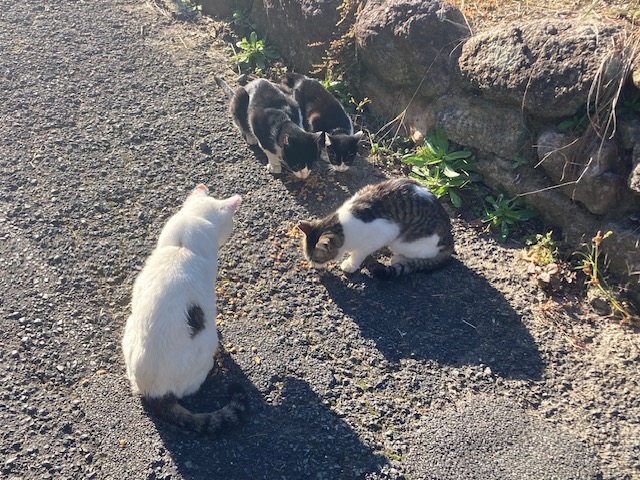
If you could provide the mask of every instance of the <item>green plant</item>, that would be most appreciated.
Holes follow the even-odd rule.
[[[402,158],[402,162],[412,166],[410,175],[426,186],[439,198],[448,196],[454,206],[460,207],[462,203],[461,199],[456,190],[461,189],[472,181],[471,171],[475,168],[475,163],[471,158],[471,151],[466,149],[454,151],[449,150],[449,141],[443,129],[439,127],[425,137],[424,144],[417,149],[415,153],[406,154]]]
[[[384,163],[388,167],[392,167],[396,159],[400,157],[400,153],[390,146],[383,143],[383,140],[376,140],[373,134],[369,133],[369,140],[370,144],[369,151],[369,158],[378,164]]]
[[[373,141],[373,137],[370,133],[370,143],[369,156],[379,159],[383,157],[387,157],[395,155],[393,149],[387,146],[382,143],[380,143]]]
[[[558,260],[558,245],[552,238],[552,231],[550,231],[545,234],[537,234],[533,236],[529,236],[525,241],[527,248],[527,254],[531,261],[538,265],[543,266],[554,263]]]
[[[512,168],[514,170],[529,163],[528,159],[524,157],[518,156],[513,159]]]
[[[612,235],[613,231],[607,231],[603,236],[600,230],[598,231],[595,237],[592,238],[591,245],[587,246],[587,252],[577,252],[584,258],[578,265],[577,269],[582,271],[588,277],[587,284],[591,286],[599,286],[606,282],[600,269],[601,264],[600,255],[601,254],[600,247],[602,241]]]
[[[201,6],[196,4],[193,0],[176,0],[177,6],[180,12],[184,14],[189,18],[193,18],[198,15],[201,9]]]
[[[342,81],[333,79],[329,74],[325,74],[325,78],[320,82],[333,96],[337,98],[344,107],[349,107],[351,103],[352,96],[347,93],[346,84]]]
[[[609,304],[622,318],[623,323],[640,324],[640,318],[636,315],[632,314],[626,303],[618,299],[608,282],[604,274],[605,266],[602,264],[600,244],[614,233],[608,230],[604,235],[599,230],[594,238],[592,238],[591,244],[586,246],[586,251],[576,253],[582,257],[576,269],[583,272],[587,278],[587,285],[589,289],[594,289],[604,297]]]
[[[265,68],[265,63],[267,59],[278,59],[280,56],[276,50],[266,44],[266,39],[258,39],[255,30],[250,35],[248,40],[246,37],[236,43],[236,45],[241,51],[232,57],[237,62],[240,67],[252,67],[264,72]]]
[[[504,242],[512,231],[518,227],[519,223],[529,220],[537,215],[533,208],[523,203],[519,197],[508,199],[501,192],[496,199],[492,196],[487,196],[485,199],[490,208],[486,208],[482,217],[482,221],[488,224],[488,227],[498,231],[498,241]]]
[[[528,264],[527,273],[534,275],[540,288],[547,289],[558,290],[564,283],[571,284],[575,279],[575,271],[572,270],[571,265],[559,258],[557,243],[552,238],[552,231],[543,234],[537,234],[533,236],[529,236],[525,241],[526,247],[522,254],[522,258]]]
[[[622,116],[632,117],[640,114],[640,92],[634,88],[626,92],[622,95],[620,104],[618,106],[618,113]]]
[[[390,450],[386,450],[382,453],[389,459],[398,463],[400,463],[403,461],[403,457],[400,455],[394,452],[388,451]]]
[[[569,131],[577,133],[582,133],[588,128],[589,124],[589,116],[585,113],[577,116],[577,114],[560,122],[557,126],[559,130],[564,132]]]
[[[256,29],[256,25],[251,21],[250,13],[250,9],[248,8],[246,9],[237,9],[233,11],[232,18],[232,24],[241,29],[246,30],[253,31]]]

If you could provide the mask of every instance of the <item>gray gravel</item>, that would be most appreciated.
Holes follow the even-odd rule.
[[[58,1],[38,2],[4,0],[0,5],[0,361],[2,366],[0,466],[3,478],[190,479],[468,479],[640,479],[640,400],[637,367],[640,356],[637,336],[577,308],[540,308],[546,301],[523,272],[517,247],[503,246],[454,218],[458,257],[448,267],[429,275],[413,275],[389,284],[376,282],[365,272],[345,277],[335,268],[322,273],[304,268],[292,226],[299,220],[326,214],[363,184],[381,179],[383,174],[362,158],[354,172],[334,176],[321,172],[305,183],[265,173],[266,158],[251,151],[230,125],[222,92],[216,89],[213,75],[234,76],[210,21],[185,22],[171,16],[162,2],[125,0]],[[175,431],[149,417],[129,391],[119,345],[134,279],[165,221],[199,181],[221,197],[240,192],[244,198],[233,238],[221,253],[218,285],[222,343],[226,348],[218,370],[186,404],[195,410],[208,411],[224,404],[224,384],[240,381],[251,395],[251,413],[244,427],[220,439],[203,439]]]

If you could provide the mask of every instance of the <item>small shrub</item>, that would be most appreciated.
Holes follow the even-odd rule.
[[[557,127],[560,131],[567,132],[572,132],[581,134],[585,132],[589,125],[589,116],[585,113],[580,115],[575,115],[560,122]]]
[[[472,181],[471,173],[475,167],[475,163],[471,158],[472,152],[466,149],[454,151],[449,151],[449,141],[443,129],[438,127],[434,132],[430,132],[425,138],[424,144],[413,153],[408,154],[402,157],[402,162],[412,166],[410,175],[426,186],[439,198],[448,197],[454,206],[459,207],[463,204],[457,191]]]
[[[382,164],[389,168],[393,167],[396,161],[400,159],[405,151],[405,149],[399,149],[399,146],[394,145],[392,141],[386,141],[382,138],[376,138],[374,134],[369,133],[369,158],[378,164]]]
[[[528,263],[527,273],[534,275],[540,288],[556,290],[560,289],[564,283],[571,284],[575,279],[575,273],[569,264],[560,259],[558,253],[558,245],[552,238],[552,231],[545,234],[537,234],[526,239],[526,247],[522,254],[522,258]]]
[[[519,224],[537,216],[537,214],[533,208],[527,205],[518,197],[511,199],[505,198],[504,194],[499,194],[497,198],[488,195],[485,199],[490,207],[485,209],[482,220],[490,228],[498,231],[498,240],[502,242],[506,241],[512,231],[518,228]]]
[[[193,0],[175,0],[179,11],[190,19],[194,19],[198,15],[201,10],[201,6],[196,4]]]
[[[352,107],[351,101],[353,97],[347,92],[347,88],[345,84],[342,80],[337,80],[327,73],[321,83],[331,94],[339,100],[343,107],[347,108]]]
[[[593,236],[590,244],[585,246],[587,251],[577,252],[582,259],[579,263],[576,269],[583,272],[586,276],[586,282],[588,290],[592,290],[607,302],[615,313],[621,317],[623,323],[630,324],[640,325],[640,317],[632,313],[629,306],[626,302],[620,300],[609,284],[604,273],[606,268],[602,259],[600,246],[602,242],[613,234],[612,230],[603,234],[599,230],[594,238]]]
[[[262,72],[265,70],[265,64],[267,59],[278,59],[280,56],[276,50],[266,44],[266,39],[258,39],[255,30],[250,35],[248,40],[246,37],[236,43],[241,52],[234,55],[233,58],[241,68],[253,68]]]
[[[523,157],[517,157],[513,159],[512,168],[513,170],[517,169],[522,166],[527,165],[529,162],[527,158]]]
[[[256,26],[251,20],[250,13],[250,9],[248,8],[246,9],[237,9],[233,11],[232,18],[232,24],[238,28],[242,30],[249,31],[255,31]]]
[[[558,247],[556,242],[552,238],[552,232],[550,231],[545,234],[537,234],[526,239],[527,250],[530,260],[538,265],[544,266],[557,261],[558,259]]]

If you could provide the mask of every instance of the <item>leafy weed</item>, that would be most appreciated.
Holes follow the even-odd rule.
[[[537,216],[537,212],[531,207],[527,205],[518,197],[511,199],[507,199],[501,192],[495,199],[492,195],[485,198],[490,207],[486,208],[482,217],[482,221],[490,228],[498,231],[498,241],[505,242],[511,233],[518,228],[519,224]]]
[[[402,162],[411,165],[411,176],[429,188],[431,192],[439,198],[448,197],[453,205],[459,208],[463,203],[457,191],[472,181],[471,173],[475,167],[471,151],[466,149],[450,151],[449,141],[443,129],[439,127],[425,137],[424,144],[417,149],[415,153],[410,153],[402,157]]]
[[[236,46],[241,50],[232,57],[241,68],[252,68],[264,72],[267,59],[276,59],[280,58],[279,53],[272,47],[267,45],[266,39],[258,39],[256,32],[254,30],[250,35],[248,39],[246,37],[236,43]]]

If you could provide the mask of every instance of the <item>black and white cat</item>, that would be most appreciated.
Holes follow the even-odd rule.
[[[215,321],[216,313],[216,297],[214,288],[217,272],[218,249],[230,238],[233,227],[233,216],[242,201],[238,194],[223,201],[210,197],[206,186],[198,185],[188,197],[180,210],[169,219],[163,228],[156,246],[134,283],[131,314],[126,323],[122,344],[128,376],[134,393],[140,394],[156,414],[170,423],[200,433],[212,435],[238,423],[246,409],[247,399],[243,390],[234,384],[229,388],[230,401],[226,406],[215,412],[194,414],[177,403],[178,399],[197,391],[214,365],[214,355],[219,342]]]
[[[322,266],[331,261],[340,261],[345,253],[349,255],[341,263],[342,270],[348,273],[355,272],[367,256],[387,245],[394,254],[390,266],[379,265],[372,272],[376,277],[387,280],[411,272],[436,268],[449,259],[454,252],[454,245],[449,216],[433,194],[414,180],[405,178],[388,180],[377,184],[364,187],[333,213],[319,220],[301,222],[298,226],[303,233],[303,255],[314,266]]]
[[[353,163],[358,152],[358,145],[363,135],[362,130],[354,134],[353,123],[338,100],[318,81],[300,74],[292,73],[287,73],[281,82],[286,88],[282,89],[291,95],[299,105],[302,115],[302,124],[305,130],[312,132],[325,132],[325,147],[321,153],[322,158],[330,164],[332,169],[340,172],[348,170]]]
[[[282,165],[291,170],[297,178],[306,179],[314,163],[320,155],[325,139],[323,133],[309,133],[302,128],[302,119],[299,107],[293,98],[286,95],[272,83],[264,79],[255,79],[245,86],[236,88],[230,106],[230,110],[234,123],[250,145],[258,144],[268,158],[268,171],[275,174],[280,173]]]

